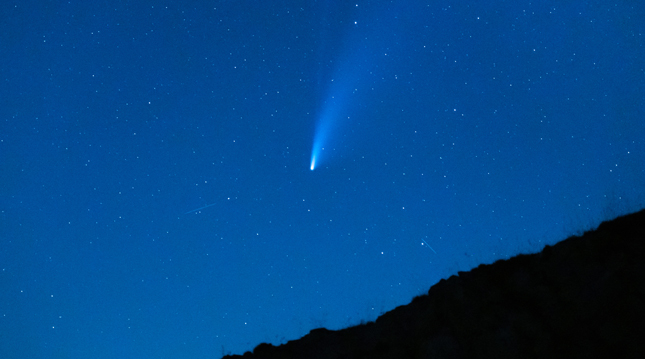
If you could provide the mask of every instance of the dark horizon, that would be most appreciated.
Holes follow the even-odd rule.
[[[642,305],[645,285],[645,267],[641,264],[645,252],[645,210],[600,223],[599,228],[563,240],[534,254],[522,254],[487,265],[481,265],[467,272],[460,272],[433,285],[426,294],[416,297],[408,304],[400,306],[378,317],[375,321],[336,331],[315,328],[302,338],[277,346],[263,343],[243,355],[244,359],[313,358],[377,358],[381,359],[418,358],[537,358],[576,357],[593,358],[624,357],[639,358],[645,354],[645,346],[639,334],[645,331],[645,310]],[[242,358],[234,354],[225,358]]]

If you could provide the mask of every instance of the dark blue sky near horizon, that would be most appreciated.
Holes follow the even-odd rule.
[[[508,2],[478,3],[402,1],[379,4],[305,1],[273,2],[114,2],[8,1],[0,7],[0,358],[214,358],[226,353],[240,354],[263,342],[278,344],[297,338],[320,326],[337,329],[369,320],[424,293],[441,278],[520,253],[533,252],[614,217],[645,207],[645,5],[638,2]],[[309,170],[315,138],[321,139],[315,170]]]

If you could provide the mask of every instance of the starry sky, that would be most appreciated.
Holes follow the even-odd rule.
[[[407,0],[387,2],[297,1],[25,1],[0,3],[0,358],[212,358],[249,351],[262,342],[280,344],[320,327],[337,329],[367,321],[426,292],[438,280],[479,265],[522,253],[533,252],[613,217],[645,207],[645,4],[635,1],[504,1],[480,2]]]

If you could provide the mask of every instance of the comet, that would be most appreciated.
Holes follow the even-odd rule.
[[[388,67],[381,63],[384,59],[383,49],[389,49],[400,40],[391,36],[397,33],[381,26],[356,26],[346,33],[346,37],[338,44],[339,52],[331,55],[325,54],[326,61],[319,63],[334,64],[335,68],[320,67],[320,74],[327,79],[319,82],[321,98],[313,141],[309,170],[313,171],[323,163],[327,163],[337,153],[334,149],[342,149],[339,143],[347,140],[347,132],[344,127],[350,124],[356,117],[365,116],[361,103],[365,97],[372,93],[375,79],[386,75],[383,70]],[[349,14],[354,18],[350,21],[356,25],[364,20],[384,25],[398,22],[389,20],[381,22],[373,19],[388,18],[391,11],[390,5],[360,8],[356,5]],[[324,148],[330,149],[324,152]]]
[[[310,164],[310,170],[313,171],[319,163],[322,155],[322,151],[324,151],[325,145],[328,140],[330,130],[334,123],[335,108],[328,108],[319,121],[314,138],[312,148]]]

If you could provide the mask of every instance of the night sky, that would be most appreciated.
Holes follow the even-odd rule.
[[[281,344],[323,326],[335,330],[369,320],[424,293],[441,278],[520,253],[534,252],[610,218],[645,207],[645,3],[637,1],[498,1],[488,2],[436,1],[350,2],[334,1],[26,1],[0,3],[0,356],[4,358],[209,358],[242,353],[262,342]]]

